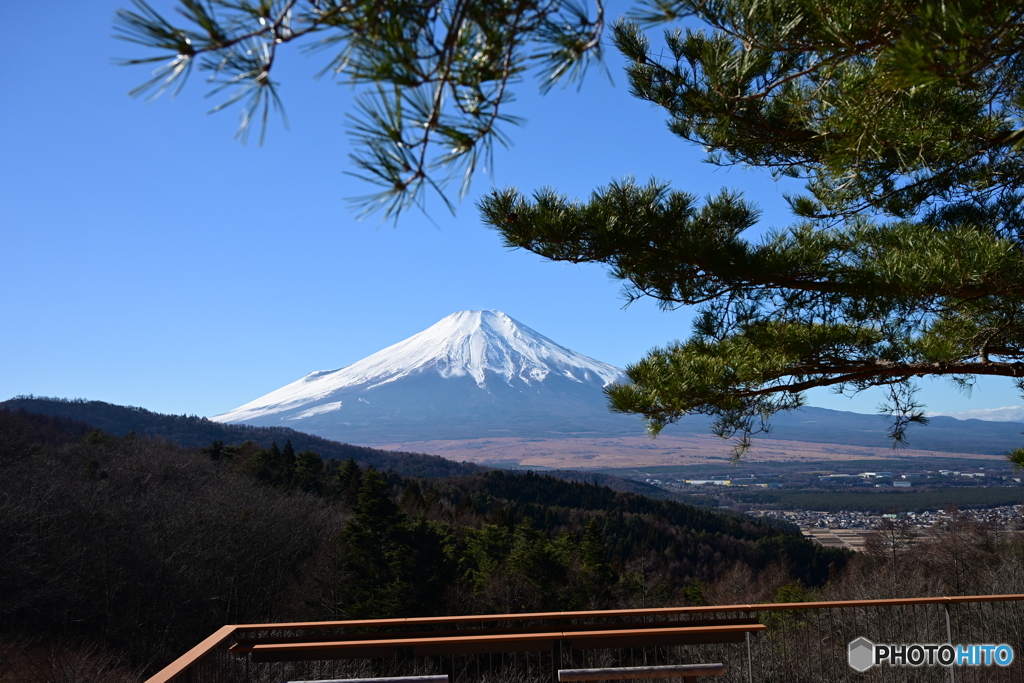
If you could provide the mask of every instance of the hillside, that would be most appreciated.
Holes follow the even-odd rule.
[[[281,427],[256,427],[248,425],[227,425],[194,416],[178,416],[156,413],[142,408],[119,406],[99,401],[91,401],[28,397],[20,397],[0,403],[0,408],[57,417],[82,423],[81,429],[97,428],[109,434],[121,436],[133,431],[138,434],[163,439],[183,447],[207,447],[215,441],[220,441],[229,446],[237,446],[249,441],[268,449],[274,442],[280,446],[290,441],[295,451],[311,450],[326,460],[342,461],[351,458],[361,465],[406,476],[435,478],[465,475],[488,470],[486,466],[398,449],[385,450],[340,443]],[[609,487],[615,490],[636,493],[657,498],[667,498],[668,492],[660,487],[604,473],[586,472],[567,469],[552,473],[556,477],[569,481],[581,481]]]
[[[205,447],[218,440],[228,445],[239,445],[249,440],[265,448],[275,442],[281,445],[290,440],[296,451],[313,450],[326,459],[345,460],[352,458],[363,465],[396,472],[405,476],[440,477],[463,475],[481,471],[482,467],[468,463],[462,463],[436,456],[370,448],[341,443],[282,427],[262,427],[224,424],[195,416],[161,414],[137,407],[118,406],[100,401],[72,400],[52,398],[18,397],[0,403],[0,409],[57,416],[85,423],[119,438],[130,432],[150,437],[163,439],[184,447]]]

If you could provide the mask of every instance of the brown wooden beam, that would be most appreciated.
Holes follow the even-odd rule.
[[[570,669],[558,671],[558,682],[614,680],[644,678],[691,677],[717,675],[722,675],[726,673],[724,665],[720,663],[712,664],[696,664],[632,667],[622,667],[595,669]]]
[[[333,679],[313,681],[295,681],[287,683],[448,683],[449,679],[448,674],[442,675],[411,676],[397,677],[365,678],[343,679]]]
[[[500,621],[537,621],[559,619],[597,619],[611,617],[635,617],[682,614],[707,614],[737,612],[752,612],[782,610],[802,610],[828,608],[887,606],[923,604],[944,604],[970,602],[1024,601],[1024,594],[1007,594],[1001,595],[949,596],[922,598],[913,598],[794,603],[738,604],[733,605],[612,610],[451,616],[317,622],[303,622],[237,625],[236,629],[288,630],[358,627],[405,626],[417,624],[476,623]]]
[[[758,623],[649,628],[479,635],[466,635],[442,637],[390,638],[371,640],[338,640],[314,642],[238,642],[230,650],[238,654],[252,653],[253,661],[294,661],[324,658],[371,658],[381,656],[390,656],[399,648],[411,648],[415,656],[443,654],[470,654],[553,650],[555,641],[569,641],[574,649],[585,649],[702,643],[740,642],[746,633],[764,630],[765,626]]]

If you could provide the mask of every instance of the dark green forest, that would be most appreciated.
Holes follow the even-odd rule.
[[[131,666],[148,671],[169,661],[223,624],[286,620],[559,610],[706,602],[713,598],[715,580],[737,566],[757,576],[769,570],[808,588],[820,587],[848,561],[847,553],[819,548],[795,534],[748,519],[579,482],[494,470],[447,478],[411,478],[296,448],[290,440],[266,448],[251,442],[232,447],[218,440],[199,450],[130,432],[118,437],[76,420],[4,409],[0,411],[0,625],[7,639],[38,643],[57,639],[107,648]]]

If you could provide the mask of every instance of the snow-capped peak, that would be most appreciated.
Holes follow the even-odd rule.
[[[488,382],[531,385],[542,382],[551,374],[599,387],[625,380],[620,369],[567,349],[498,310],[483,311],[461,311],[450,315],[423,331],[350,365],[333,370],[314,372],[299,380],[214,419],[223,422],[239,422],[281,411],[292,411],[311,404],[310,409],[321,410],[338,392],[356,389],[369,390],[414,375],[435,373],[442,378],[471,377],[479,388],[487,390]]]

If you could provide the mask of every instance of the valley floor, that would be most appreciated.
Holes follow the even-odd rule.
[[[490,466],[566,469],[595,469],[695,465],[729,462],[733,443],[710,435],[660,436],[656,439],[639,436],[608,438],[581,437],[558,439],[533,439],[514,437],[481,438],[468,440],[385,442],[360,444],[380,449],[432,454],[458,461],[467,461]],[[841,462],[852,461],[933,458],[953,458],[964,461],[985,461],[999,456],[971,453],[955,453],[909,449],[894,451],[888,444],[872,447],[765,439],[755,440],[753,447],[742,457],[745,463]]]

